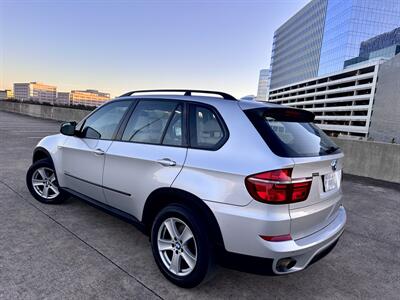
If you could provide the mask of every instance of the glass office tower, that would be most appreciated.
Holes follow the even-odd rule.
[[[400,26],[400,0],[328,0],[325,25],[318,74],[318,76],[342,70],[344,66],[344,61],[358,56],[361,42],[380,34],[394,29]]]
[[[284,85],[316,76],[318,71],[320,51],[322,42],[324,27],[326,9],[328,0],[313,0],[275,31],[273,43],[270,70],[271,68],[271,79],[270,88],[272,89]]]
[[[352,67],[356,64],[361,64],[371,60],[388,59],[400,54],[400,27],[399,27],[391,31],[381,34],[360,43],[359,56],[344,61],[344,68]]]
[[[379,34],[392,30],[400,25],[400,0],[313,0],[275,31],[271,63],[271,89],[314,77],[323,75],[344,69],[344,61],[358,56],[361,42]]]

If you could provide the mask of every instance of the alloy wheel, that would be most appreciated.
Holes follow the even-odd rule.
[[[56,185],[56,178],[54,170],[46,167],[41,167],[34,171],[32,178],[32,185],[36,193],[41,197],[48,200],[56,198],[60,193],[58,188]]]
[[[191,230],[187,224],[181,220],[175,217],[172,217],[165,220],[161,225],[158,231],[157,243],[159,254],[164,264],[170,272],[178,276],[185,276],[192,272],[196,265],[197,259],[197,247],[195,238]]]

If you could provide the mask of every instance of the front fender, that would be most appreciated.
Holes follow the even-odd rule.
[[[60,148],[65,142],[68,137],[61,134],[58,134],[45,137],[41,140],[39,142],[36,146],[33,153],[33,159],[35,158],[35,154],[37,155],[39,152],[46,153],[48,157],[52,160],[60,186],[64,185],[63,184],[63,173],[61,153]]]

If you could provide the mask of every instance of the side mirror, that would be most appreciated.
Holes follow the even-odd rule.
[[[75,134],[75,130],[77,123],[74,121],[70,121],[72,122],[65,122],[61,124],[60,131],[61,134],[69,136],[74,136]]]

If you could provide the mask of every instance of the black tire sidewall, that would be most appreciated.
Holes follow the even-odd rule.
[[[214,254],[212,249],[212,245],[208,237],[207,228],[200,219],[193,211],[186,207],[178,204],[170,205],[161,210],[154,220],[151,232],[151,243],[153,255],[158,266],[164,276],[169,280],[180,287],[193,288],[202,282],[212,271],[214,264]],[[185,276],[178,276],[170,272],[164,264],[158,251],[157,239],[160,226],[164,221],[171,217],[175,217],[185,222],[190,228],[196,240],[197,252],[197,260],[196,265],[192,272]]]
[[[54,166],[50,159],[42,159],[32,164],[30,168],[28,170],[26,176],[26,184],[30,192],[35,199],[43,203],[50,204],[57,204],[62,202],[65,198],[65,194],[64,192],[60,190],[57,177]],[[40,196],[34,189],[32,183],[32,179],[33,173],[38,169],[43,167],[45,167],[53,170],[56,178],[55,184],[59,189],[60,194],[56,197],[52,199],[46,199]]]

